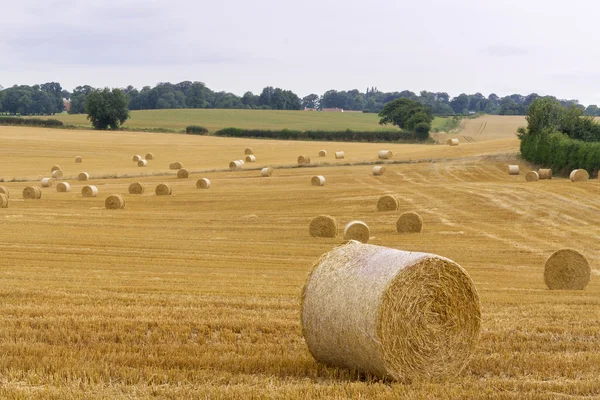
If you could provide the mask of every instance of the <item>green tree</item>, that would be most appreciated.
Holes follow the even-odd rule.
[[[94,128],[102,130],[107,129],[116,129],[126,121],[129,117],[129,113],[128,109],[129,99],[120,89],[115,89],[111,90],[107,88],[101,90],[96,90],[90,93],[87,97],[85,105],[85,110]]]
[[[416,133],[418,138],[422,140],[427,139],[431,128],[431,124],[433,117],[429,108],[420,102],[405,98],[400,98],[386,104],[383,109],[379,114],[380,120],[380,124],[385,125],[390,123],[397,126],[401,129]]]

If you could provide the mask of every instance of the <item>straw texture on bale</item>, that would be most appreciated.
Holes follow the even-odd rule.
[[[322,215],[312,219],[309,226],[309,234],[313,237],[327,237],[332,238],[337,236],[338,229],[338,225],[336,220],[332,217],[327,215]]]
[[[0,208],[8,208],[9,204],[9,199],[7,195],[2,193],[0,193]]]
[[[459,144],[459,139],[455,138],[449,138],[446,142],[447,145],[452,146],[458,146]]]
[[[52,178],[57,179],[62,179],[64,175],[62,171],[60,170],[56,170],[52,172]]]
[[[172,187],[171,189],[170,185],[166,184],[162,183],[164,184],[160,184],[156,187],[155,192],[157,196],[171,195],[172,193]]]
[[[309,156],[307,155],[302,155],[298,157],[297,162],[297,163],[301,165],[304,164],[310,164],[311,161]]]
[[[320,150],[319,153],[319,157],[326,157],[327,155],[327,151],[323,149],[324,150]]]
[[[234,160],[236,161],[231,161],[229,164],[229,169],[233,171],[234,170],[240,169],[242,168],[244,164],[239,160]]]
[[[418,233],[422,232],[423,225],[423,221],[420,215],[416,213],[412,212],[408,212],[402,214],[398,219],[396,223],[396,229],[398,233]]]
[[[134,182],[129,185],[128,190],[129,194],[142,194],[145,192],[145,188],[143,184],[139,182]]]
[[[65,182],[61,182],[57,184],[57,192],[66,193],[64,192],[69,192],[71,187],[69,183]]]
[[[246,148],[245,151],[245,155],[253,155],[254,153],[253,154],[253,149],[251,148]]]
[[[145,155],[145,159],[148,160],[153,160],[154,158],[154,157],[153,153],[148,153]]]
[[[518,175],[520,174],[520,170],[519,165],[509,165],[508,168],[509,175]]]
[[[385,167],[381,166],[374,166],[372,172],[374,176],[380,176],[384,174],[386,170]]]
[[[89,178],[89,174],[87,172],[83,172],[79,174],[78,175],[78,181],[87,181]]]
[[[398,210],[399,206],[399,202],[398,202],[397,198],[391,195],[385,195],[381,197],[380,197],[377,203],[377,210],[382,212],[389,211],[394,211]]]
[[[269,167],[264,167],[266,168],[261,169],[261,176],[265,177],[269,177],[272,176],[273,172],[273,168]]]
[[[576,169],[571,172],[570,176],[570,180],[573,182],[583,182],[588,180],[589,178],[589,173],[584,169]]]
[[[134,157],[133,155],[132,161],[134,162],[138,162],[143,159],[141,156],[142,155],[135,155]]]
[[[381,377],[408,383],[421,380],[439,380],[455,377],[467,364],[477,344],[481,325],[481,308],[478,294],[473,282],[465,270],[452,260],[432,254],[403,251],[351,241],[323,255],[313,268],[302,291],[301,323],[303,335],[310,351],[316,360],[332,366],[354,369]]]
[[[124,209],[125,207],[125,200],[122,195],[118,194],[114,195],[112,195],[107,197],[105,201],[105,205],[106,209]]]
[[[254,162],[256,162],[256,157],[253,155],[248,155],[247,157],[246,155],[245,162],[251,163]]]
[[[525,178],[526,182],[535,182],[539,180],[539,177],[538,172],[534,171],[530,171],[526,173]]]
[[[344,159],[345,157],[345,155],[343,151],[337,151],[339,152],[335,152],[335,158],[338,159]]]
[[[209,189],[211,184],[210,180],[206,178],[200,178],[196,183],[196,187],[199,189]]]
[[[137,162],[138,167],[146,167],[148,164],[147,160],[143,159],[142,159]]]
[[[169,169],[174,170],[178,170],[182,168],[184,168],[183,167],[182,163],[178,162],[177,162],[170,163],[169,168]]]
[[[53,185],[54,181],[54,179],[52,178],[43,178],[41,181],[41,186],[44,187],[51,187]]]
[[[323,176],[313,176],[311,179],[311,185],[314,186],[324,186],[326,182],[325,177]]]
[[[51,169],[51,173],[57,170],[61,170],[61,167],[57,165],[54,165]]]
[[[82,163],[82,157],[80,156],[76,156],[75,158],[75,162],[78,163]]]
[[[26,199],[41,199],[42,195],[42,191],[40,187],[34,186],[29,186],[24,188],[23,193],[23,198]]]
[[[393,157],[393,153],[391,151],[387,150],[382,150],[378,152],[378,158],[381,159],[390,159]]]
[[[98,195],[99,191],[97,187],[92,185],[88,185],[83,187],[81,192],[84,198],[85,197],[95,197]]]
[[[563,249],[557,251],[550,256],[545,263],[544,279],[548,288],[552,290],[583,290],[589,282],[590,278],[591,270],[590,266],[587,260],[583,255],[576,251],[571,249]]]
[[[0,194],[5,194],[8,198],[9,196],[9,189],[7,187],[1,186],[0,187]]]
[[[177,178],[181,179],[185,179],[189,178],[189,174],[188,170],[181,168],[183,169],[178,170],[177,174]]]
[[[552,179],[552,175],[553,175],[552,169],[539,169],[538,171],[539,179],[541,180]]]
[[[345,226],[344,233],[344,240],[355,240],[363,243],[367,243],[370,237],[370,231],[368,227],[365,222],[359,221],[352,221]]]

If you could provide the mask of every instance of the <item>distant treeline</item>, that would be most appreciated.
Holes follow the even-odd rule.
[[[0,125],[26,126],[48,127],[51,128],[62,127],[64,126],[63,122],[55,119],[24,118],[20,117],[12,117],[0,116]]]
[[[347,130],[341,131],[300,131],[284,129],[280,130],[241,129],[237,128],[225,128],[214,133],[215,136],[219,136],[243,138],[260,138],[269,139],[292,140],[334,141],[339,142],[416,142],[417,140],[415,133],[397,130],[391,131],[376,131],[368,132]]]
[[[374,87],[362,92],[356,89],[345,91],[330,90],[321,95],[312,93],[302,98],[291,91],[269,86],[264,88],[259,95],[248,91],[241,96],[227,92],[215,92],[201,82],[184,81],[175,84],[169,83],[160,83],[153,87],[147,86],[139,89],[129,86],[121,89],[129,98],[129,110],[138,110],[194,108],[229,109],[261,109],[288,110],[337,108],[349,111],[380,112],[387,103],[399,98],[406,98],[420,102],[428,106],[434,115],[467,115],[477,113],[501,115],[525,115],[531,103],[540,96],[534,93],[525,96],[518,94],[500,97],[493,93],[486,97],[480,93],[470,94],[461,94],[452,98],[448,93],[422,91],[418,94],[409,90],[389,92],[383,92]],[[65,90],[55,81],[40,85],[28,86],[15,86],[4,89],[0,86],[0,113],[15,115],[50,115],[64,111],[63,98],[67,100],[67,112],[76,114],[85,113],[85,102],[88,95],[96,89],[90,85],[77,86],[72,93]],[[575,106],[583,111],[584,115],[600,116],[600,109],[597,105],[583,106],[576,100],[563,100],[548,96],[546,97],[556,100],[564,107]]]

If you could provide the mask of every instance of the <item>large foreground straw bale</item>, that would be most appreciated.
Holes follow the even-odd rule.
[[[377,210],[383,212],[390,211],[394,211],[398,210],[399,206],[399,203],[397,198],[391,195],[385,195],[381,197],[380,197],[377,203]]]
[[[69,192],[71,187],[69,183],[65,182],[61,182],[57,184],[56,188],[58,193],[64,193]]]
[[[160,184],[156,187],[155,192],[157,196],[171,195],[172,193],[172,189],[169,184],[164,183],[162,184]]]
[[[583,182],[588,180],[589,178],[589,173],[584,169],[576,169],[571,172],[570,176],[570,180],[573,182]]]
[[[352,221],[345,226],[344,233],[344,240],[356,240],[363,243],[367,243],[370,237],[370,231],[368,227],[364,222],[360,221]]]
[[[142,194],[145,192],[145,188],[143,184],[140,182],[134,182],[129,185],[128,190],[129,194]]]
[[[229,164],[229,169],[233,171],[236,170],[243,168],[243,164],[244,165],[241,161],[242,160],[234,160],[236,161],[231,161]]]
[[[177,174],[177,178],[181,179],[185,179],[189,178],[189,173],[187,169],[183,169],[178,170]]]
[[[298,157],[297,162],[300,165],[306,164],[310,164],[311,161],[309,156],[307,155],[302,155]]]
[[[539,169],[538,171],[539,179],[541,180],[552,179],[553,174],[552,169]]]
[[[254,153],[253,154],[253,149],[251,148],[246,148],[245,151],[245,155],[253,155]]]
[[[134,157],[133,155],[132,161],[137,163],[138,162],[143,159],[141,155],[135,155]]]
[[[196,183],[196,187],[199,189],[209,189],[211,185],[211,181],[207,178],[200,178]]]
[[[380,176],[384,174],[386,170],[385,167],[381,166],[374,166],[372,170],[373,175],[376,176]]]
[[[8,198],[9,196],[9,189],[7,187],[1,186],[0,187],[0,194],[5,194]]]
[[[545,263],[544,280],[549,289],[554,290],[583,290],[588,283],[590,279],[591,268],[586,258],[577,251],[569,249],[563,249],[557,251],[550,256]]]
[[[309,234],[314,237],[328,237],[332,238],[337,236],[338,229],[338,225],[336,220],[332,217],[327,215],[322,215],[312,219],[309,226]]]
[[[62,171],[60,170],[56,170],[52,172],[51,176],[55,179],[62,179],[64,175]]]
[[[105,201],[105,205],[106,209],[124,209],[125,207],[125,200],[122,195],[118,194],[108,196]]]
[[[143,159],[142,159],[137,162],[138,167],[146,167],[148,164],[147,160]]]
[[[40,187],[34,186],[28,186],[24,188],[23,193],[23,198],[26,199],[41,199],[42,195],[42,190]]]
[[[378,158],[381,159],[390,159],[394,156],[393,155],[392,151],[386,150],[382,150],[378,152]]]
[[[61,170],[61,167],[58,165],[54,165],[53,167],[52,165],[51,172],[51,173],[57,170]]]
[[[311,272],[303,289],[301,316],[303,334],[311,354],[320,362],[334,366],[355,369],[381,377],[406,382],[422,380],[437,380],[455,377],[466,365],[475,348],[479,337],[481,313],[479,298],[473,282],[465,270],[452,260],[431,254],[403,251],[351,241],[322,256]]]
[[[261,176],[265,177],[269,177],[272,176],[273,172],[273,168],[269,167],[264,167],[266,168],[261,169]]]
[[[54,183],[54,179],[52,178],[43,178],[41,181],[41,186],[44,187],[51,187]]]
[[[508,168],[509,175],[518,175],[520,174],[520,170],[519,165],[509,165]]]
[[[455,138],[449,138],[446,142],[447,145],[452,146],[458,146],[460,142],[459,143],[459,139]]]
[[[327,151],[323,149],[319,151],[319,157],[326,157],[327,155]]]
[[[335,158],[338,159],[344,159],[345,157],[345,155],[343,151],[337,151],[339,152],[335,152]]]
[[[525,177],[526,182],[535,182],[539,180],[539,177],[538,172],[534,171],[528,171]]]
[[[84,198],[85,197],[95,197],[98,195],[99,191],[97,187],[92,185],[87,185],[83,187],[81,192]]]
[[[78,181],[85,181],[89,180],[89,174],[87,172],[83,172],[79,174],[78,175]]]
[[[0,208],[8,208],[9,204],[9,199],[7,195],[2,193],[0,193]]]
[[[314,186],[325,186],[326,180],[324,176],[318,175],[320,176],[313,176],[311,179],[311,185]]]
[[[169,168],[169,169],[174,170],[178,170],[182,168],[184,168],[183,167],[182,163],[178,162],[177,162],[170,163]]]
[[[256,157],[253,155],[249,155],[245,157],[245,162],[252,163],[252,162],[256,162]]]
[[[82,163],[82,157],[80,156],[76,156],[75,159],[75,163]]]
[[[147,153],[144,158],[147,160],[153,160],[154,158],[154,157],[153,153]]]
[[[398,233],[418,233],[422,232],[423,225],[423,221],[419,214],[412,212],[408,212],[402,214],[399,218],[396,223],[396,229]]]

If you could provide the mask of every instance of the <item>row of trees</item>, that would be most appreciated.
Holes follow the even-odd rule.
[[[64,111],[63,97],[70,94],[63,90],[60,84],[55,82],[49,82],[40,85],[28,86],[24,85],[3,89],[0,85],[0,113],[16,115],[50,115],[62,112]]]

